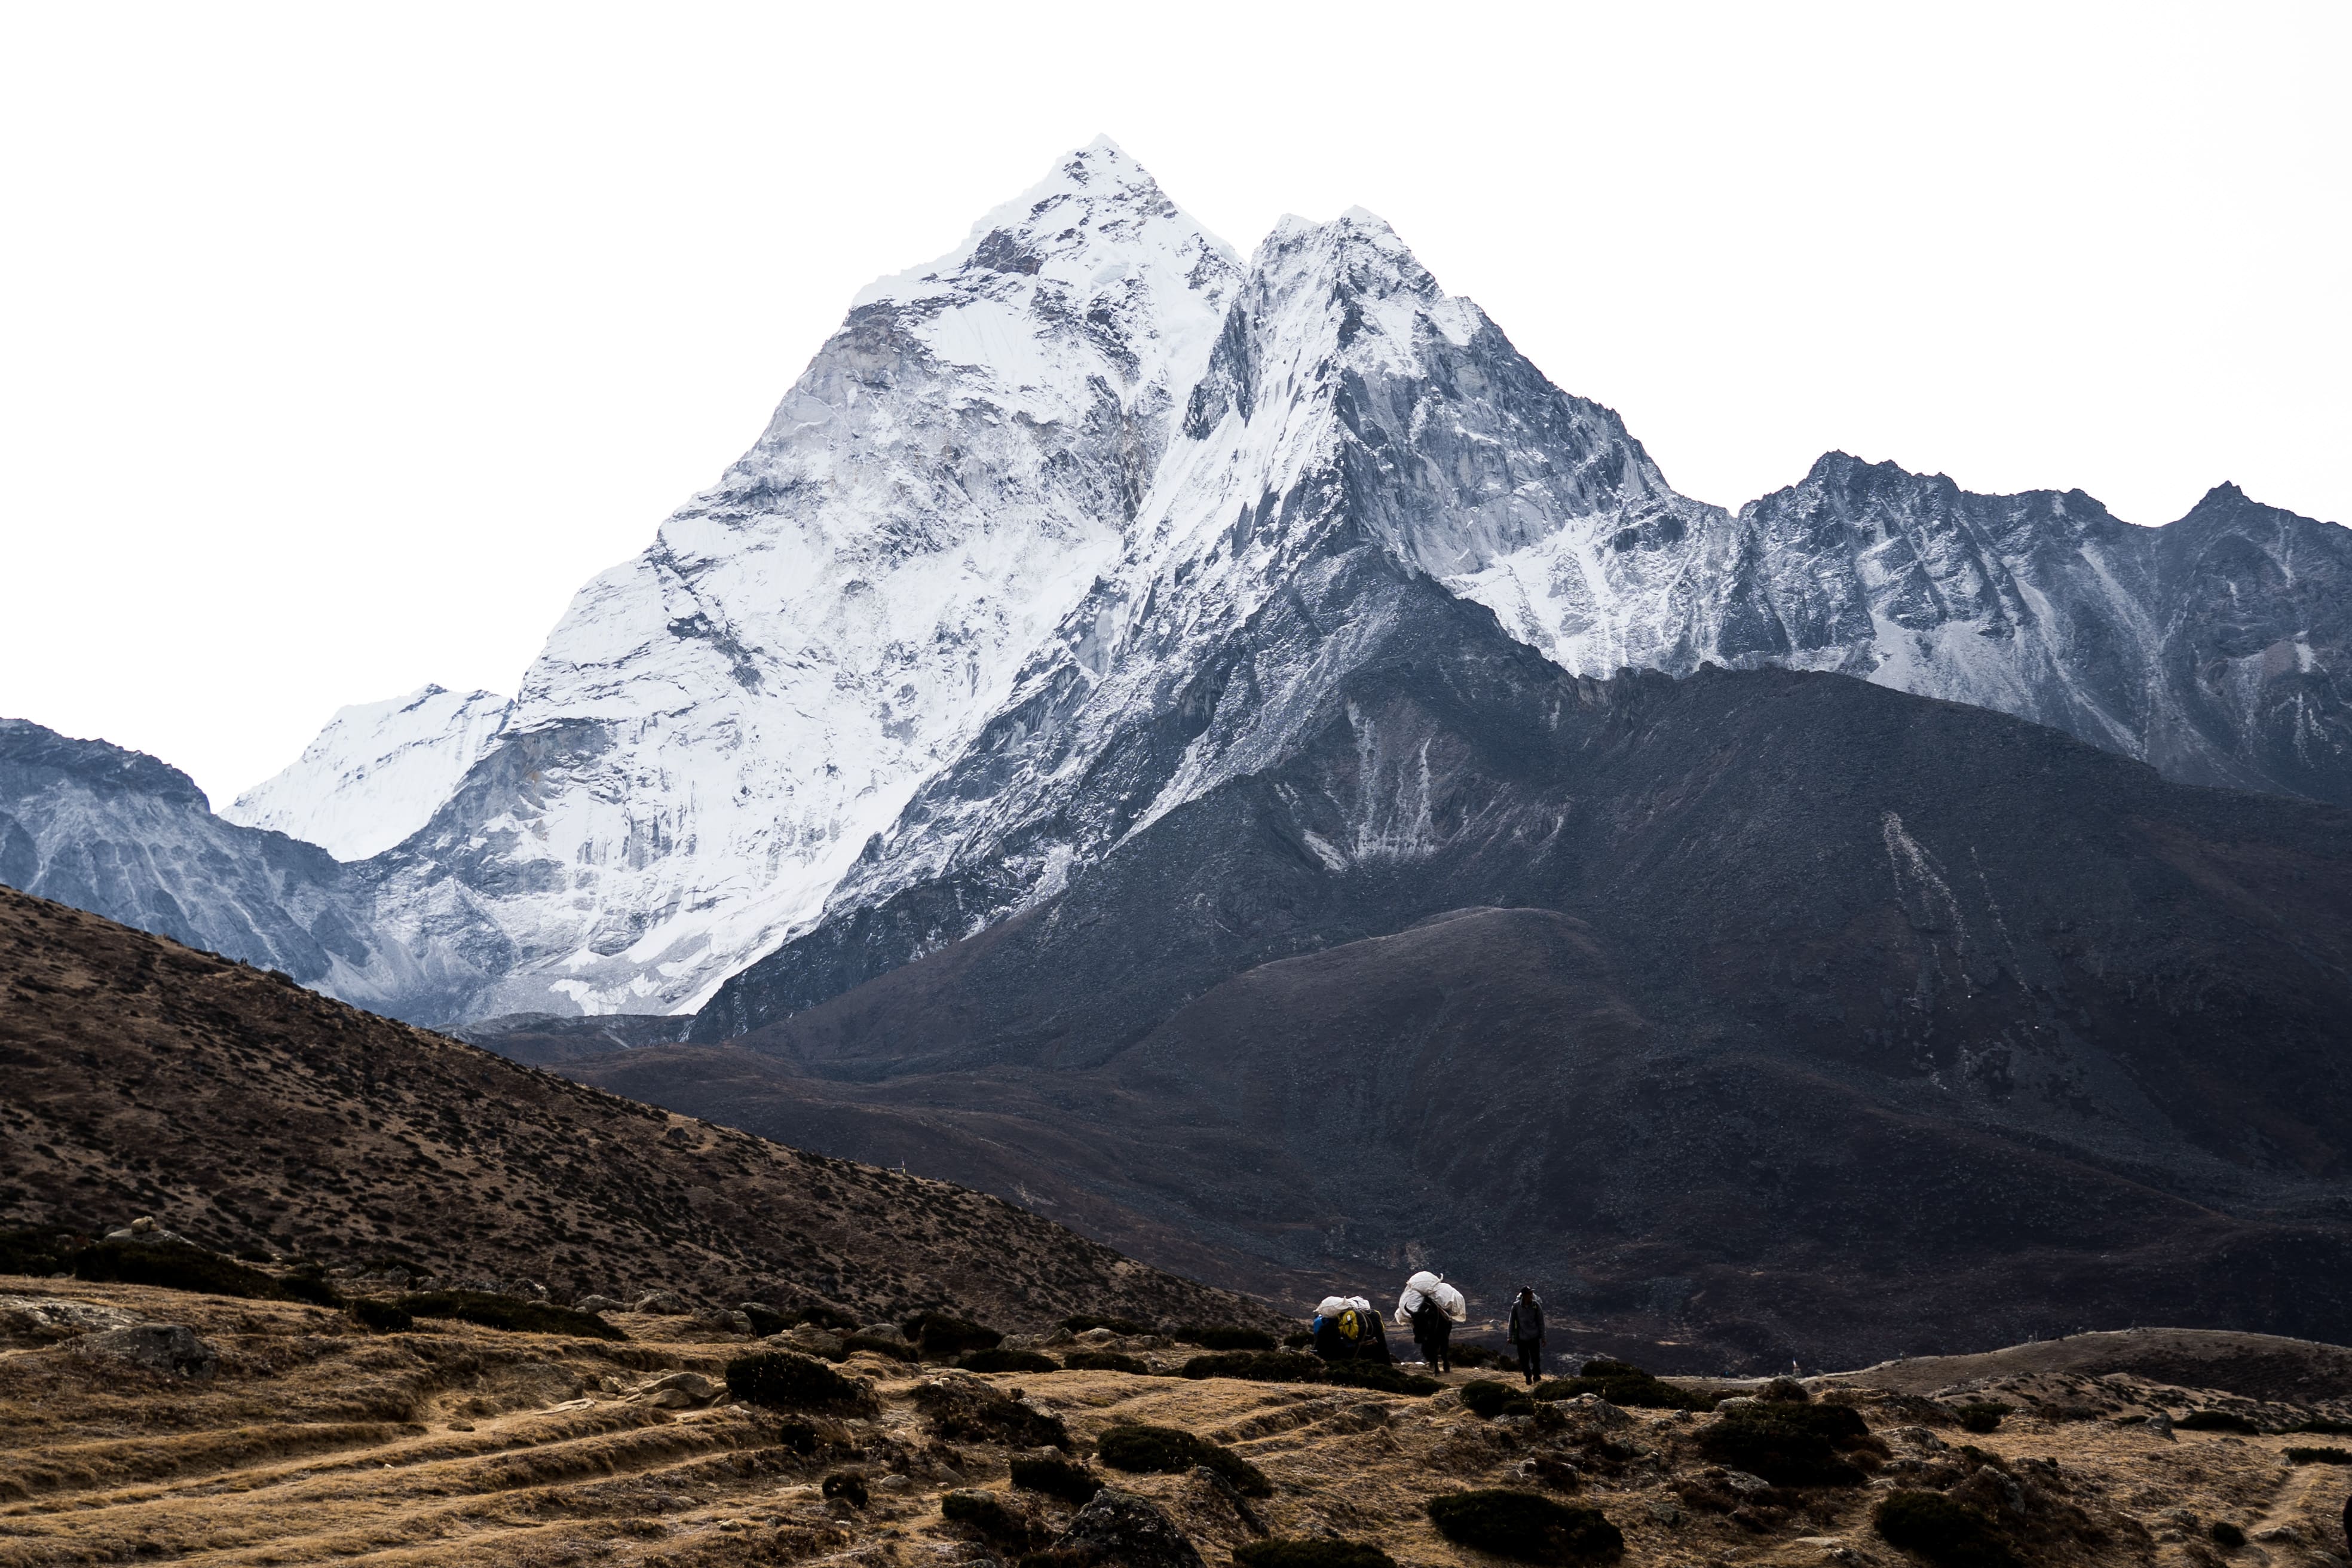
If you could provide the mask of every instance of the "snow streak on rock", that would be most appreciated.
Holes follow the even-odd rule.
[[[1447,296],[1381,219],[1357,210],[1328,225],[1286,220],[1257,252],[1121,558],[1024,670],[1008,704],[849,871],[830,903],[825,928],[776,955],[757,984],[732,987],[700,1031],[740,1029],[972,931],[1054,892],[1154,821],[1225,782],[1266,770],[1333,713],[1340,681],[1388,646],[1405,582],[1478,571],[1495,558],[1603,515],[1609,530],[1653,522],[1686,503],[1675,497],[1612,412],[1553,388],[1471,303]],[[1427,761],[1365,729],[1345,830],[1311,847],[1326,858],[1412,858],[1433,847],[1415,792]]]
[[[2134,529],[2079,493],[1994,498],[1833,453],[1800,485],[1731,513],[1676,495],[1612,412],[1554,388],[1470,302],[1448,297],[1380,219],[1354,211],[1327,226],[1286,219],[1255,256],[1121,557],[1024,669],[1009,702],[842,878],[821,924],[724,989],[696,1031],[709,1039],[773,1020],[1055,895],[1138,832],[1228,782],[1267,774],[1327,722],[1343,680],[1390,647],[1402,576],[1423,575],[1493,611],[1507,631],[1578,675],[1602,676],[1629,666],[1687,675],[1706,663],[1831,670],[2026,717],[2192,778],[2352,799],[2352,692],[2342,689],[2352,534],[2218,493],[2172,529]],[[1428,758],[1363,722],[1356,775],[1331,789],[1345,819],[1302,842],[1327,868],[1434,853],[1440,830],[1425,808]],[[2246,629],[2216,637],[2225,599]]]
[[[321,846],[344,861],[365,859],[389,848],[425,825],[501,731],[510,708],[507,699],[483,690],[459,694],[430,684],[404,697],[341,709],[292,765],[241,795],[218,815],[235,824],[278,831]]]
[[[466,752],[462,736],[425,743],[389,718],[359,725],[234,808],[352,850],[398,839],[362,868],[384,950],[420,955],[433,985],[401,1001],[404,1016],[451,1022],[502,1012],[690,1011],[748,963],[777,949],[761,1009],[796,1006],[1033,905],[1190,800],[1270,768],[1332,714],[1341,681],[1388,648],[1400,582],[1436,583],[1575,674],[1773,666],[1834,672],[2036,720],[2189,781],[2352,802],[2352,532],[2257,505],[2226,485],[2166,529],[2131,527],[2078,491],[1976,497],[1948,480],[1831,453],[1800,483],[1731,512],[1677,495],[1612,411],[1555,388],[1474,304],[1447,295],[1377,217],[1284,221],[1243,269],[1107,141],[1068,155],[1036,189],[983,218],[954,253],[866,289],[740,462],[665,523],[651,547],[581,590],[488,743],[418,828],[429,788],[388,781],[414,747],[416,780]],[[1431,853],[1424,756],[1367,719],[1344,812],[1301,842],[1327,868]],[[741,988],[705,1029],[751,1019]]]
[[[1021,660],[1114,560],[1159,458],[1176,402],[1201,374],[1237,270],[1230,256],[1107,140],[1068,156],[1034,189],[981,220],[963,247],[933,264],[870,287],[781,405],[759,443],[712,488],[667,520],[651,548],[583,587],[530,670],[499,740],[423,833],[384,859],[383,916],[403,940],[448,946],[478,973],[467,1015],[520,1010],[656,1011],[692,1006],[720,979],[813,917],[853,856],[1003,701]]]
[[[0,719],[0,883],[177,940],[187,945],[285,972],[304,984],[382,1010],[431,986],[431,979],[372,930],[365,880],[313,844],[224,821],[188,776],[151,756],[96,741],[75,740],[26,721]]]

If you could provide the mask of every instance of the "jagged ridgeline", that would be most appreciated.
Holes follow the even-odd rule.
[[[1323,666],[1276,670],[1239,652],[1230,634],[1291,592],[1314,600],[1333,528],[1358,531],[1400,567],[1495,614],[1505,633],[1574,674],[1769,666],[1832,671],[2029,718],[2194,783],[2352,802],[2344,649],[2352,535],[2220,489],[2166,528],[2126,525],[2080,491],[1995,497],[1832,453],[1800,483],[1732,512],[1680,497],[1612,411],[1554,387],[1471,302],[1448,296],[1376,217],[1285,223],[1245,262],[1207,233],[1118,147],[1098,141],[981,221],[950,254],[865,289],[740,462],[665,522],[649,548],[583,588],[511,699],[433,689],[344,710],[295,763],[214,819],[188,789],[98,791],[0,765],[0,878],[279,968],[362,1005],[443,1026],[505,1013],[693,1012],[743,965],[814,926],[857,920],[911,886],[969,872],[921,942],[993,920],[1208,779],[1165,767],[1204,724],[1281,726],[1271,691],[1298,695],[1350,660],[1346,628],[1318,623]],[[1064,823],[1062,799],[1087,767],[1134,779],[1109,819]],[[350,864],[302,863],[230,822],[324,846]]]
[[[1832,453],[1794,486],[1732,511],[1679,496],[1612,410],[1559,389],[1371,214],[1284,222],[1244,261],[1204,232],[1116,146],[1071,153],[946,257],[866,289],[742,460],[574,600],[512,700],[433,691],[344,713],[295,766],[238,804],[231,825],[161,763],[19,726],[0,734],[0,870],[14,881],[267,962],[363,1005],[452,1026],[619,1091],[812,1147],[957,1177],[1173,1268],[1302,1300],[1433,1258],[1489,1301],[1525,1277],[1652,1366],[1859,1358],[2139,1321],[2352,1335],[2343,1179],[2352,1139],[2352,692],[2346,684],[2352,534],[2220,488],[2164,528],[2128,525],[2078,491],[1996,497]],[[572,1027],[584,1012],[691,1021]]]

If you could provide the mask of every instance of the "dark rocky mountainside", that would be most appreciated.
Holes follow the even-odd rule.
[[[1290,1270],[1358,1287],[1428,1258],[1487,1295],[1528,1277],[1598,1324],[1675,1343],[1687,1357],[1847,1360],[2149,1319],[2335,1338],[2352,1333],[2346,1164],[2352,1131],[2352,815],[2335,805],[2168,783],[2138,752],[2189,778],[2331,796],[2344,761],[2334,668],[2352,535],[2220,492],[2165,531],[2129,530],[2079,494],[1993,498],[1843,458],[1735,518],[1674,495],[1612,412],[1554,389],[1473,306],[1445,296],[1384,225],[1361,214],[1278,228],[1255,258],[1126,554],[1024,668],[1010,702],[861,854],[814,927],[726,983],[681,1046],[567,1068],[643,1097],[845,1152],[904,1152],[1159,1258],[1171,1234],[1229,1258],[1225,1279]]]
[[[202,1245],[358,1263],[389,1259],[443,1277],[533,1279],[563,1295],[669,1289],[715,1306],[760,1298],[784,1306],[828,1302],[868,1319],[913,1307],[951,1304],[1009,1326],[1045,1324],[1076,1310],[1205,1321],[1264,1316],[1257,1305],[1149,1268],[1007,1204],[940,1183],[810,1154],[620,1100],[457,1042],[358,1012],[262,972],[15,891],[0,889],[0,1226],[59,1226],[91,1232],[144,1214]]]
[[[152,756],[99,741],[77,740],[24,721],[0,719],[0,884],[80,908],[198,947],[286,972],[306,985],[353,994],[403,967],[373,924],[369,897],[359,876],[315,846],[279,833],[240,826],[213,815],[205,795],[185,773]]]
[[[847,1153],[925,1150],[923,1168],[1033,1200],[1148,1257],[1171,1230],[1225,1252],[1233,1279],[1262,1266],[1365,1282],[1426,1258],[1488,1297],[1530,1275],[1580,1317],[1685,1346],[1693,1358],[1859,1359],[2148,1320],[2340,1339],[2352,1334],[2352,1229],[2342,1182],[2352,1141],[2352,814],[2306,803],[2184,786],[2044,727],[1834,677],[1773,671],[1579,680],[1501,635],[1486,613],[1360,552],[1349,597],[1313,604],[1324,623],[1381,628],[1275,759],[1151,821],[1057,893],[982,931],[871,976],[861,970],[887,937],[918,947],[961,896],[953,886],[919,887],[875,912],[859,940],[803,938],[739,983],[785,984],[793,1000],[726,1051],[662,1047],[567,1068],[642,1097]]]

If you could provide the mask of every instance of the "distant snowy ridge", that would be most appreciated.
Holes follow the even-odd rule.
[[[1284,221],[1244,268],[1107,140],[1072,153],[947,256],[864,289],[742,459],[666,521],[649,548],[583,587],[493,728],[485,693],[472,731],[357,719],[232,810],[359,852],[380,945],[415,982],[394,1010],[440,1023],[514,1012],[692,1012],[744,966],[790,942],[855,944],[876,910],[903,916],[872,964],[968,933],[1083,875],[1128,834],[1276,756],[1381,637],[1393,567],[1489,611],[1515,638],[1577,673],[1775,665],[1833,671],[2046,722],[2189,780],[2352,802],[2352,532],[2260,506],[2226,486],[2167,529],[2126,526],[2081,492],[1974,497],[1948,480],[1830,454],[1800,483],[1732,512],[1677,495],[1613,411],[1556,388],[1471,301],[1449,296],[1377,216]],[[1402,817],[1363,822],[1311,851],[1327,861],[1410,850],[1419,828]]]
[[[391,847],[425,824],[501,731],[510,709],[509,700],[487,691],[457,693],[430,684],[403,697],[341,709],[292,765],[244,793],[217,815],[235,824],[278,831],[322,847],[342,861],[362,860]]]
[[[2352,802],[2352,531],[2257,506],[2226,486],[2167,529],[2132,528],[2082,494],[1972,497],[1950,482],[1832,454],[1801,484],[1732,513],[1675,494],[1613,412],[1556,389],[1470,302],[1447,296],[1384,223],[1360,210],[1327,225],[1286,219],[1259,249],[1119,563],[1066,618],[967,753],[924,785],[840,882],[820,923],[726,984],[693,1030],[711,1041],[771,1023],[1052,898],[1171,814],[1231,783],[1274,774],[1339,715],[1359,732],[1353,776],[1328,792],[1346,810],[1300,842],[1330,872],[1425,858],[1473,826],[1430,816],[1427,755],[1346,707],[1347,685],[1376,660],[1448,656],[1398,642],[1413,613],[1404,579],[1429,579],[1493,612],[1506,632],[1579,675],[1605,676],[1630,666],[1687,676],[1705,664],[1836,670],[1916,693],[2008,711],[2152,762],[2177,777]]]

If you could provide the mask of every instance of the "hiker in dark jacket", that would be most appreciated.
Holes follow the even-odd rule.
[[[1542,1352],[1545,1337],[1545,1324],[1540,1303],[1530,1286],[1522,1286],[1511,1310],[1507,1338],[1517,1350],[1521,1373],[1526,1384],[1533,1386],[1542,1376]]]
[[[1410,1315],[1413,1336],[1423,1353],[1423,1358],[1433,1373],[1450,1372],[1450,1337],[1452,1321],[1433,1299],[1424,1299],[1422,1306]]]

